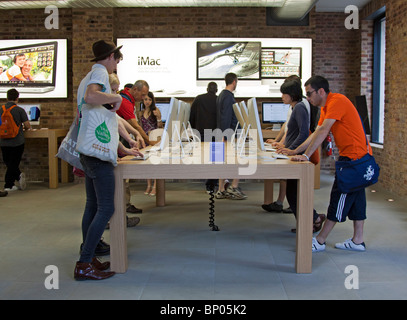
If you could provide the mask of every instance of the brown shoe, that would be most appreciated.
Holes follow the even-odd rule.
[[[109,269],[110,265],[110,262],[103,262],[103,263],[98,259],[95,257],[94,257],[91,262],[95,268],[99,270],[99,271],[103,271]]]
[[[92,263],[82,263],[78,261],[76,264],[74,272],[74,276],[75,280],[101,280],[106,279],[113,276],[116,272],[107,272],[98,270]]]

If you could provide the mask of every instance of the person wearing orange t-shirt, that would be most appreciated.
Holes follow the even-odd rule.
[[[320,76],[313,76],[305,84],[307,98],[311,104],[321,108],[321,114],[317,129],[304,143],[290,153],[289,155],[295,155],[290,160],[297,161],[309,161],[309,157],[319,146],[325,139],[331,131],[339,151],[339,161],[347,161],[359,159],[366,155],[367,153],[372,154],[372,150],[367,140],[361,120],[357,110],[350,100],[344,95],[330,92],[328,80]],[[363,238],[363,232],[364,222],[366,218],[366,197],[364,189],[358,191],[345,194],[341,193],[337,187],[336,177],[330,194],[330,202],[327,213],[327,218],[320,233],[312,239],[312,252],[325,251],[325,241],[337,222],[344,222],[347,216],[353,222],[354,230],[353,237],[341,243],[338,243],[334,246],[339,249],[358,251],[365,251],[366,247]]]

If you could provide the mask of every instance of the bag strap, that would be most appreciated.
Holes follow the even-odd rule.
[[[132,103],[131,99],[126,93],[122,92],[118,93],[124,98],[130,102]]]
[[[18,105],[14,105],[9,108],[7,109],[10,111],[15,107]],[[5,105],[2,106],[3,112],[5,112],[7,110],[5,106]]]

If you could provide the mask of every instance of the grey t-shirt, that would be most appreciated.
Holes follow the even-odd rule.
[[[5,139],[0,139],[0,147],[15,147],[20,145],[24,143],[25,141],[23,130],[23,125],[21,124],[29,120],[27,114],[24,109],[18,106],[15,106],[11,111],[11,113],[17,126],[20,126],[19,132],[17,136],[13,138]],[[11,101],[10,101],[5,104],[6,109],[12,107],[15,103]],[[0,119],[3,112],[2,105],[0,105]]]

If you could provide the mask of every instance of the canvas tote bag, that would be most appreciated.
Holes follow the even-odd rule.
[[[95,105],[83,104],[81,109],[82,117],[79,130],[76,148],[78,152],[88,156],[94,157],[104,161],[109,161],[115,166],[117,166],[117,153],[119,140],[118,125],[116,113],[110,111],[101,105]]]

